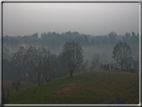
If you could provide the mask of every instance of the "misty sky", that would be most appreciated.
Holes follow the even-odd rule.
[[[131,32],[133,31],[136,33],[140,32],[139,31],[139,5],[141,4],[135,3],[4,3],[3,6],[3,33],[5,37],[5,35],[14,36],[20,35],[22,36],[26,35],[30,35],[36,32],[40,34],[46,32],[56,32],[61,33],[69,31],[73,32],[76,31],[83,34],[99,35],[103,35],[107,34],[112,31],[114,31],[119,35],[123,35],[127,32]]]

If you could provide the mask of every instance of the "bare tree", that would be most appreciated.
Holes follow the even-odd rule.
[[[127,43],[120,42],[118,43],[114,46],[113,52],[113,56],[112,56],[116,62],[120,65],[121,69],[121,72],[123,68],[126,63],[128,64],[126,65],[131,65],[127,63],[130,62],[127,60],[131,59],[131,57],[132,53],[131,48]]]
[[[21,75],[23,72],[22,65],[23,59],[26,49],[22,46],[20,46],[17,52],[13,54],[15,55],[12,56],[11,63],[13,64],[13,68],[16,72],[17,70],[17,79],[20,80],[21,80]]]
[[[38,58],[37,49],[34,47],[30,46],[26,52],[23,59],[23,65],[25,72],[27,72],[30,78],[30,81],[36,81],[36,78],[35,69],[38,65]]]
[[[47,53],[47,58],[45,64],[44,63],[45,67],[45,78],[46,82],[52,81],[50,80],[52,79],[55,68],[56,62],[56,55],[51,53],[49,49]]]
[[[46,50],[45,48],[38,48],[38,53],[37,57],[38,63],[37,61],[38,65],[36,68],[37,78],[38,85],[39,87],[41,83],[42,85],[42,83],[45,78],[46,82],[52,81],[50,80],[52,79],[55,68],[56,62],[56,55],[51,53],[50,50]]]
[[[63,50],[61,54],[62,54],[62,58],[63,60],[64,66],[70,74],[73,79],[73,72],[80,67],[83,62],[83,52],[82,48],[80,44],[73,41],[72,42],[68,42],[64,44]]]
[[[29,74],[31,81],[38,82],[40,83],[38,84],[40,84],[42,76],[43,71],[43,67],[42,66],[46,60],[47,59],[46,55],[47,57],[47,50],[44,48],[38,48],[38,49],[35,47],[30,46],[26,52],[23,59],[23,68],[25,69],[25,73],[26,72]]]
[[[36,57],[37,61],[36,63],[37,63],[36,69],[37,77],[38,86],[40,86],[40,84],[41,84],[45,74],[44,74],[46,70],[44,67],[44,65],[47,59],[47,53],[48,53],[46,49],[44,48],[38,48],[37,53],[37,59]]]

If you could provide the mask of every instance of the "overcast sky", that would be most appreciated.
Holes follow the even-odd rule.
[[[119,35],[123,35],[127,32],[131,32],[133,31],[136,33],[140,32],[139,31],[139,4],[137,3],[4,3],[3,6],[3,33],[5,37],[5,35],[14,36],[21,35],[21,36],[25,35],[29,35],[34,33],[38,31],[39,35],[44,32],[51,32],[55,31],[56,32],[61,33],[69,31],[73,32],[76,31],[80,33],[86,34],[97,35],[103,35],[107,34],[112,31],[116,32]]]

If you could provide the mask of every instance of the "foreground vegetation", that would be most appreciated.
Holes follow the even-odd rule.
[[[74,74],[74,78],[70,78],[70,76],[66,76],[61,78],[56,79],[50,82],[42,84],[39,88],[38,85],[37,85],[19,90],[18,92],[14,91],[10,91],[10,104],[86,104],[104,104],[113,103],[118,97],[124,100],[124,103],[131,104],[135,104],[139,103],[139,78],[138,73],[119,72],[107,71],[94,71],[92,72],[87,72]]]

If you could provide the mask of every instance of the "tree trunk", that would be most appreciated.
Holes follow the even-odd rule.
[[[40,82],[38,82],[38,86],[40,86]]]
[[[24,71],[23,76],[24,76],[24,80],[26,80],[26,73]]]
[[[37,82],[36,76],[36,72],[34,72],[34,81]]]
[[[48,75],[46,72],[45,78],[46,82],[49,82],[47,75]]]
[[[73,74],[74,73],[70,72],[71,78],[73,78]]]
[[[38,71],[38,86],[40,86],[41,82],[41,73],[42,72]]]
[[[49,79],[48,79],[50,82],[50,70],[49,73]]]
[[[48,82],[47,75],[45,78],[46,82]]]
[[[45,73],[43,73],[42,76],[41,82],[42,84],[45,77]]]
[[[123,63],[121,63],[121,72],[123,69]]]

